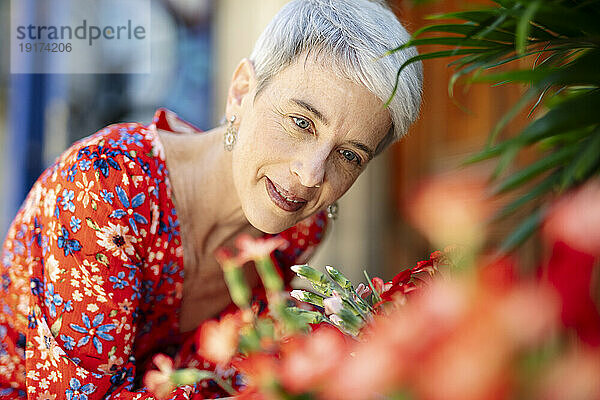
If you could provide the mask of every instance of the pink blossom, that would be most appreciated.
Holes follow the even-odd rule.
[[[210,361],[223,366],[227,365],[236,353],[239,340],[239,331],[242,324],[241,318],[241,314],[228,314],[219,321],[212,320],[204,322],[201,327],[201,330],[198,341],[198,353],[203,357]]]
[[[357,295],[363,299],[366,299],[371,293],[371,288],[368,286],[362,283],[361,283],[357,286],[356,291]]]
[[[269,257],[272,252],[278,249],[283,249],[288,246],[288,241],[282,237],[276,236],[269,238],[254,238],[248,234],[241,234],[236,239],[236,247],[240,250],[236,260],[242,265],[249,261],[255,261],[262,258]]]
[[[572,248],[587,254],[595,256],[600,255],[600,180],[594,180],[578,190],[564,196],[552,209],[545,223],[545,232],[552,242],[562,241],[568,244]]]
[[[333,291],[333,296],[323,300],[323,304],[325,309],[325,314],[327,315],[336,314],[340,312],[343,307],[343,301],[339,294],[335,291]]]
[[[149,389],[147,390],[160,400],[163,400],[169,398],[175,386],[171,379],[171,375],[174,373],[173,364],[173,360],[169,357],[163,354],[158,354],[153,357],[153,363],[158,367],[158,371],[154,370],[147,372],[144,377],[144,385]]]

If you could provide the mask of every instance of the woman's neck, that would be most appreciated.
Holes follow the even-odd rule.
[[[188,134],[159,131],[160,138],[164,146],[166,161],[174,196],[174,201],[182,233],[187,244],[188,250],[193,249],[196,257],[213,253],[215,249],[225,243],[239,232],[247,228],[249,224],[243,213],[233,182],[231,164],[231,153],[223,149],[223,127],[218,127],[202,134]]]

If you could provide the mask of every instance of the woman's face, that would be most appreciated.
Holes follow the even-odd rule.
[[[239,121],[238,137],[233,152],[233,180],[244,212],[250,223],[259,230],[270,233],[278,233],[333,203],[349,189],[374,155],[374,151],[391,126],[391,119],[382,102],[363,86],[337,76],[316,63],[303,58],[276,75],[255,98],[256,85],[253,68],[249,62],[244,60],[234,75],[228,101],[228,115],[236,115]]]

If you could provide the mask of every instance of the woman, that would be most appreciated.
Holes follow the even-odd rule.
[[[397,93],[387,109],[383,104],[390,96],[400,64],[416,54],[410,51],[379,57],[409,37],[384,2],[361,0],[294,0],[285,6],[261,35],[250,58],[240,62],[231,79],[226,108],[227,124],[202,133],[166,110],[159,110],[149,127],[134,123],[113,125],[73,145],[36,182],[12,225],[4,245],[1,268],[3,281],[0,317],[0,397],[51,399],[151,398],[133,379],[142,375],[151,356],[158,352],[176,353],[202,322],[224,310],[231,303],[213,251],[229,244],[240,233],[283,235],[292,245],[275,256],[286,277],[285,267],[304,261],[320,239],[325,224],[323,211],[347,191],[374,156],[405,133],[418,114],[422,75],[417,63],[403,70]],[[175,390],[173,398],[185,398],[192,387]],[[207,397],[210,388],[197,387],[192,390]],[[187,361],[180,351],[179,362],[184,366]]]

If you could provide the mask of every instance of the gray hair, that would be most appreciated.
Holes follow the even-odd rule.
[[[386,52],[408,41],[411,37],[383,0],[292,0],[284,6],[268,25],[259,38],[250,56],[254,66],[258,83],[257,94],[265,87],[273,76],[291,64],[302,54],[311,55],[332,68],[333,72],[354,82],[363,85],[383,102],[387,102],[392,93],[399,68],[406,60],[418,54],[414,47],[383,56]],[[393,124],[388,134],[377,147],[377,154],[391,143],[405,135],[409,127],[418,118],[422,89],[422,64],[418,62],[406,67],[400,75],[397,90],[388,107]]]

